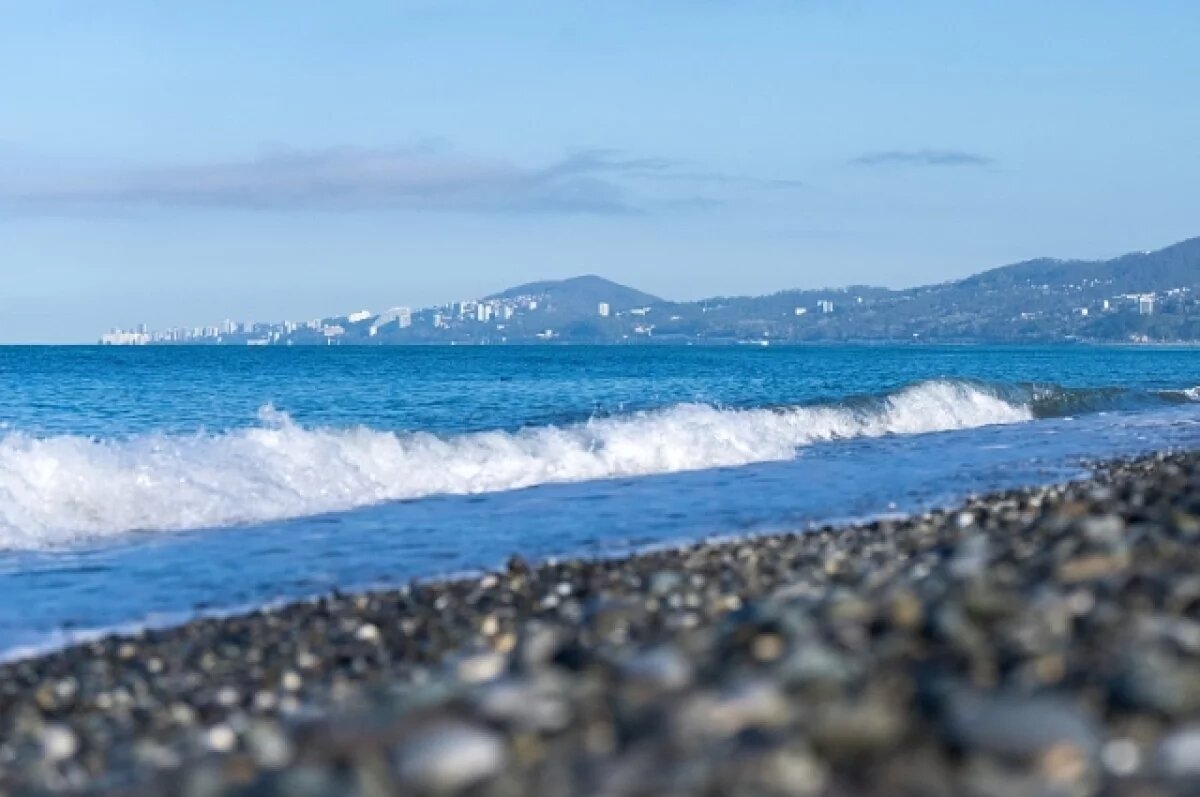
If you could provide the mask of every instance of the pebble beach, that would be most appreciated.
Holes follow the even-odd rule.
[[[953,509],[848,527],[691,545],[610,560],[512,561],[493,574],[364,594],[335,595],[242,615],[104,639],[0,666],[0,794],[243,795],[613,795],[781,795],[970,797],[1200,794],[1200,453],[1173,453],[1098,465],[1088,481],[987,495]]]

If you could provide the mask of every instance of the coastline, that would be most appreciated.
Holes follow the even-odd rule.
[[[700,543],[613,559],[560,561],[531,566],[516,558],[500,573],[362,594],[341,595],[84,643],[51,654],[0,664],[0,794],[75,791],[171,795],[462,793],[478,794],[1049,795],[1180,795],[1200,792],[1200,453],[1179,453],[1104,464],[1087,481],[991,494],[951,510],[836,529]]]

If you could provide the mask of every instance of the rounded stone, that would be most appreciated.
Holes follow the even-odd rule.
[[[951,696],[945,709],[944,724],[949,739],[955,746],[1004,758],[1025,761],[1036,759],[1051,752],[1058,756],[1068,748],[1077,750],[1085,760],[1094,758],[1099,750],[1099,734],[1093,721],[1073,704],[1050,697],[1030,697],[1019,695],[987,695],[965,692]]]
[[[396,769],[401,778],[411,786],[436,792],[450,792],[468,787],[494,776],[504,768],[509,756],[504,741],[498,734],[481,727],[461,722],[443,722],[420,730],[396,750]]]
[[[75,756],[79,749],[79,740],[74,731],[62,724],[49,724],[42,730],[41,739],[43,754],[48,761],[55,762],[64,761]]]

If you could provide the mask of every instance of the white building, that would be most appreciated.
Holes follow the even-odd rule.
[[[597,312],[600,317],[606,318],[610,316],[611,310],[609,303],[605,302],[601,302],[598,304],[598,308]]]
[[[348,323],[358,323],[366,320],[372,317],[373,314],[368,310],[362,310],[348,314],[347,319]]]
[[[1149,315],[1153,314],[1155,306],[1155,296],[1151,294],[1139,296],[1137,305],[1139,315]]]
[[[796,307],[794,310],[794,316],[802,316],[808,313],[807,308],[803,307]]]
[[[149,334],[142,332],[115,329],[101,336],[100,343],[103,345],[146,345],[149,341]]]
[[[817,304],[821,312],[827,314],[832,313],[834,309],[834,303],[830,300],[820,300]]]

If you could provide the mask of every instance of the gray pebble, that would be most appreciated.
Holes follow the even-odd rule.
[[[507,749],[501,736],[480,726],[454,721],[446,721],[422,728],[412,737],[398,747],[395,758],[397,771],[402,780],[413,787],[440,793],[447,793],[470,786],[495,775],[503,769],[507,760]]]

